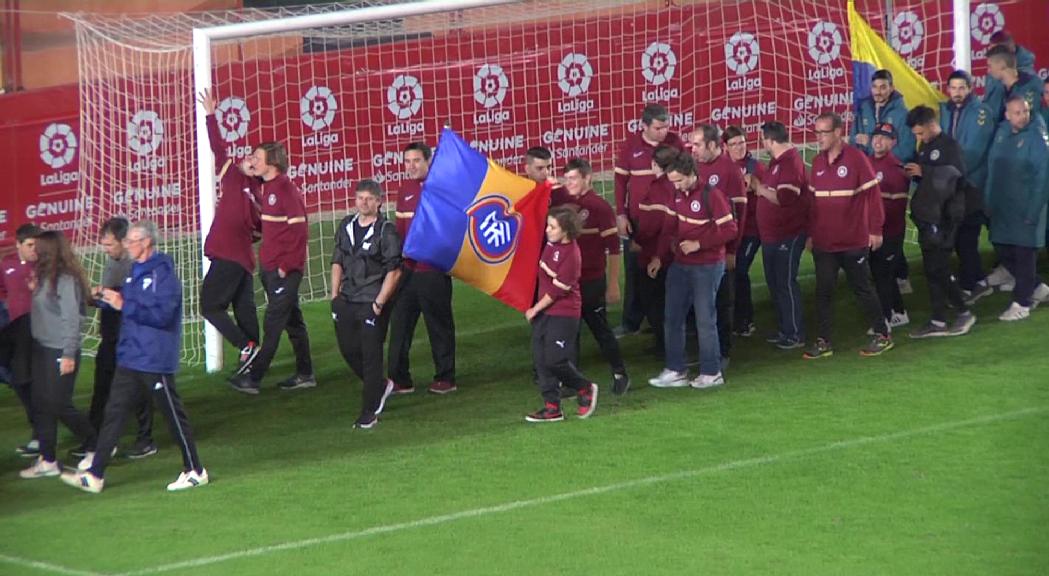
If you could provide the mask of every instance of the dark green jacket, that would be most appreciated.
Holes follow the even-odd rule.
[[[970,184],[982,191],[986,183],[987,165],[987,151],[994,135],[997,122],[991,110],[971,94],[959,109],[950,101],[940,103],[940,125],[943,132],[953,137],[962,148],[967,173],[966,178]],[[960,114],[956,129],[951,133],[955,114]]]
[[[1045,246],[1047,207],[1049,200],[1049,136],[1039,116],[1033,118],[1022,130],[1015,132],[1007,121],[999,124],[988,154],[988,175],[985,197],[986,206],[990,222],[990,238],[993,243],[1039,248]]]

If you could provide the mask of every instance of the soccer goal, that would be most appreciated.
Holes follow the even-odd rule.
[[[328,292],[328,264],[335,223],[353,207],[353,184],[363,178],[376,179],[392,197],[403,177],[402,149],[417,139],[433,145],[442,125],[451,125],[487,156],[518,170],[528,147],[542,145],[553,150],[556,166],[575,156],[588,157],[600,173],[610,175],[619,142],[638,129],[640,111],[648,102],[667,105],[674,131],[685,132],[698,123],[737,124],[753,137],[763,121],[778,119],[792,127],[792,138],[801,144],[814,140],[809,131],[816,115],[830,109],[850,118],[853,100],[845,2],[734,0],[432,0],[398,4],[375,0],[279,9],[112,17],[76,14],[82,113],[81,195],[84,221],[98,223],[112,215],[154,219],[165,235],[162,249],[174,255],[184,286],[184,361],[221,369],[223,348],[215,331],[206,329],[199,312],[198,285],[207,266],[201,250],[215,207],[215,170],[195,92],[211,86],[221,101],[216,115],[230,156],[243,158],[256,143],[275,139],[286,143],[292,159],[289,175],[303,193],[310,216],[309,262],[302,289],[305,299],[322,299]],[[857,1],[860,12],[917,69],[935,82],[945,78],[954,65],[954,19],[950,4],[933,0]],[[96,229],[77,229],[75,242],[82,247],[94,244]],[[104,261],[87,251],[88,268],[97,273]]]

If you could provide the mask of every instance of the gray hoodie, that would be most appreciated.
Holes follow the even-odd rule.
[[[62,350],[62,357],[75,358],[81,347],[81,326],[84,303],[80,288],[74,277],[68,274],[63,274],[58,277],[54,291],[49,281],[41,280],[32,296],[31,327],[32,337],[43,347]]]

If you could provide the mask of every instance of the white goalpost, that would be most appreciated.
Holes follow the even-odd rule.
[[[762,122],[775,119],[789,125],[794,142],[812,143],[811,124],[818,113],[831,109],[850,119],[853,100],[845,2],[814,0],[498,0],[356,0],[352,2],[214,12],[131,15],[67,14],[76,23],[81,103],[80,220],[95,227],[76,229],[74,239],[91,274],[100,274],[105,256],[88,249],[96,243],[97,224],[112,216],[155,219],[163,235],[161,249],[173,256],[183,283],[184,332],[182,362],[220,371],[225,346],[199,311],[199,286],[209,266],[202,249],[214,216],[217,187],[214,161],[196,94],[210,87],[220,100],[217,115],[228,157],[239,160],[261,141],[285,141],[292,161],[288,174],[303,194],[310,223],[309,257],[300,290],[303,300],[322,300],[328,292],[328,258],[337,221],[353,208],[353,185],[364,177],[379,181],[391,203],[405,174],[402,159],[404,145],[419,140],[434,146],[441,127],[449,124],[488,157],[520,172],[525,150],[538,144],[552,150],[556,168],[574,156],[586,156],[597,170],[600,191],[611,201],[611,174],[620,141],[639,128],[640,109],[654,102],[668,107],[672,130],[683,134],[702,122],[740,126],[753,139]],[[956,67],[967,67],[970,52],[984,47],[989,30],[969,31],[970,10],[991,10],[965,0],[908,0],[889,7],[881,0],[859,2],[864,17],[911,65],[932,80],[941,81]]]

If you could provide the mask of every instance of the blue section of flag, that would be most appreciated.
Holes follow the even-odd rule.
[[[860,113],[860,102],[866,98],[870,97],[871,79],[874,73],[877,69],[873,63],[861,61],[854,59],[853,64],[854,104],[854,110],[855,118],[859,119]]]
[[[473,202],[487,175],[489,164],[486,158],[471,147],[453,131],[446,128],[442,132],[430,170],[423,185],[420,201],[404,246],[404,253],[415,260],[426,262],[446,272],[450,272],[458,258],[469,223],[469,217],[465,211]]]

